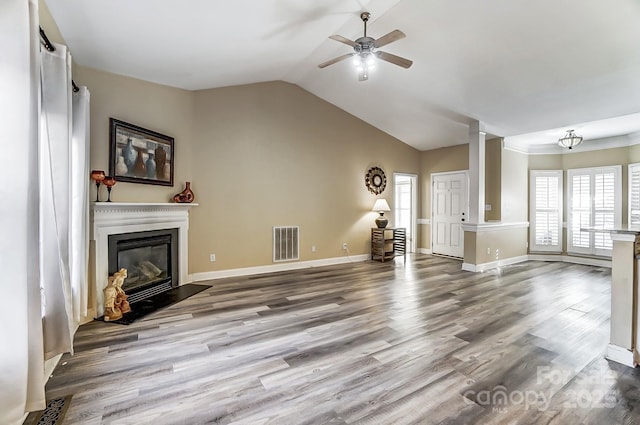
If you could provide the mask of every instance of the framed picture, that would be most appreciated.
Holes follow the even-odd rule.
[[[111,176],[115,176],[116,181],[160,185],[173,186],[174,164],[174,138],[131,124],[115,119],[110,117],[110,151],[109,172]]]

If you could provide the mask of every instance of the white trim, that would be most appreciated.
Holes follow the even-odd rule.
[[[55,368],[58,364],[62,356],[62,354],[58,354],[52,358],[44,361],[44,375],[45,381],[44,383],[46,384],[54,371]]]
[[[617,362],[630,367],[635,367],[636,365],[634,359],[633,352],[622,347],[612,344],[608,344],[606,356],[605,357],[610,360]]]
[[[573,241],[574,181],[574,176],[588,176],[589,180],[589,197],[590,201],[589,208],[590,222],[587,226],[594,227],[595,225],[596,209],[595,204],[596,192],[595,175],[598,173],[612,173],[614,177],[614,228],[620,228],[622,219],[622,165],[614,165],[610,166],[603,166],[573,169],[567,170],[567,193],[568,205],[566,213],[567,219],[567,252],[571,253],[589,255],[611,256],[613,249],[595,248],[595,232],[589,233],[589,247],[584,247],[574,246]],[[586,227],[583,223],[581,227]]]
[[[563,170],[529,170],[529,217],[530,221],[529,244],[530,249],[534,251],[561,253],[563,245],[563,189],[564,185],[563,178]],[[537,230],[536,225],[538,215],[538,211],[554,216],[558,221],[558,225],[555,230],[558,232],[557,239],[557,243],[552,245],[537,244]],[[544,208],[537,205],[538,193],[537,194],[538,183],[538,179],[557,179],[557,206]]]
[[[523,262],[530,260],[526,254],[522,256],[514,257],[500,260],[492,262],[484,263],[480,264],[462,263],[462,270],[473,272],[481,272],[505,266]]]
[[[431,255],[432,254],[432,250],[431,249],[423,248],[419,248],[418,251],[418,253]]]
[[[569,263],[593,266],[612,268],[612,261],[608,259],[601,259],[585,257],[566,255],[542,254],[531,253],[528,256],[529,260],[534,261],[550,261],[565,262]]]
[[[562,154],[570,154],[589,151],[596,151],[615,148],[634,146],[640,143],[640,138],[638,138],[638,133],[631,133],[626,135],[616,136],[594,139],[585,139],[582,144],[570,150],[568,149],[559,147],[557,143],[539,144],[529,144],[521,141],[511,140],[514,138],[504,137],[504,149],[526,154],[533,155]]]
[[[416,252],[417,248],[418,220],[417,218],[418,214],[418,175],[409,173],[397,172],[393,172],[394,198],[394,204],[393,208],[394,216],[394,221],[395,227],[398,227],[397,219],[398,191],[396,190],[398,185],[397,178],[399,177],[406,177],[410,178],[411,194],[411,205],[410,210],[411,220],[411,227],[408,231],[409,241],[409,245],[406,252],[411,253]]]
[[[639,232],[632,232],[616,231],[612,231],[610,235],[612,240],[616,241],[631,242],[635,242]]]
[[[640,204],[632,205],[633,195],[633,185],[634,175],[636,178],[640,178],[640,163],[633,163],[628,165],[628,196],[627,200],[628,206],[628,212],[627,221],[630,226],[636,225],[640,225],[640,222],[633,222],[632,219],[633,214],[632,213],[633,210],[640,210]],[[640,196],[638,193],[637,196]],[[638,197],[635,198],[638,199]]]
[[[283,271],[295,270],[307,268],[331,265],[343,264],[366,261],[370,259],[370,254],[364,254],[346,257],[338,257],[315,260],[297,262],[293,263],[281,263],[269,265],[249,267],[197,273],[189,275],[191,282],[196,282],[224,278],[245,276]]]
[[[462,170],[451,171],[441,172],[435,172],[430,174],[432,183],[433,183],[433,175],[442,175],[455,174],[466,173],[468,177],[468,169],[464,169]]]
[[[523,222],[506,222],[508,223],[499,222],[491,223],[493,222],[475,224],[469,223],[461,225],[464,231],[477,233],[480,232],[486,232],[500,230],[505,230],[521,228],[529,228],[529,221]]]
[[[463,263],[462,266],[462,270],[473,272],[481,272],[508,265],[529,261],[535,261],[564,262],[585,265],[612,268],[612,260],[562,255],[538,254],[529,254],[521,256],[509,258],[497,261],[479,264]]]
[[[120,203],[92,202],[90,213],[90,240],[95,241],[93,252],[90,260],[93,266],[90,278],[94,289],[95,299],[95,311],[96,317],[101,316],[104,310],[103,297],[103,291],[107,284],[108,276],[108,235],[136,232],[178,228],[178,284],[182,285],[190,282],[188,272],[188,247],[189,209],[199,204],[161,203]]]
[[[460,174],[464,175],[466,186],[466,208],[464,208],[463,216],[470,217],[469,210],[470,181],[469,178],[469,169],[463,170],[431,173],[430,176],[431,217],[429,221],[429,225],[434,222],[434,204],[435,206],[434,198],[435,194],[434,187],[435,182],[434,180],[434,176],[440,176]],[[436,236],[435,231],[430,231],[432,251],[434,246],[434,240]],[[462,234],[461,245],[461,255],[464,251],[464,237]],[[446,256],[450,256],[447,254],[438,253]],[[461,230],[464,225],[461,223]]]

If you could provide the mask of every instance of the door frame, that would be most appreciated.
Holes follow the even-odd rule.
[[[416,174],[399,172],[394,172],[393,175],[394,199],[394,220],[395,218],[395,210],[397,203],[396,178],[398,176],[409,177],[412,181],[412,190],[411,195],[412,199],[411,212],[411,226],[410,232],[411,238],[411,242],[407,248],[407,252],[411,253],[415,253],[417,249],[417,230],[418,202],[418,175]]]
[[[434,244],[434,203],[435,205],[434,198],[435,193],[434,188],[434,176],[441,176],[455,174],[464,174],[466,181],[466,186],[467,194],[465,215],[469,218],[469,191],[470,193],[469,184],[469,170],[468,169],[464,170],[459,170],[443,172],[436,172],[430,174],[430,194],[431,202],[430,207],[431,211],[430,218],[430,233],[431,253],[437,255],[445,255],[443,254],[438,254],[433,252]],[[462,249],[464,253],[464,236],[462,239]],[[454,257],[446,256],[452,258],[458,258],[462,259],[464,257]]]

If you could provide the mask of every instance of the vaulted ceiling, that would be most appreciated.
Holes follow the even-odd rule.
[[[640,139],[640,0],[481,0],[166,0],[45,0],[77,64],[180,88],[195,90],[276,80],[292,82],[421,151],[467,142],[468,122],[479,119],[490,135],[506,137],[515,145],[554,143],[570,127],[588,139],[616,138]],[[362,35],[361,11],[371,12],[367,34],[375,39],[397,28],[408,36],[380,49],[413,60],[413,67],[406,69],[381,61],[364,82],[359,82],[353,64],[348,59],[320,70],[317,64],[352,51],[350,47],[327,38],[335,33],[353,40]]]

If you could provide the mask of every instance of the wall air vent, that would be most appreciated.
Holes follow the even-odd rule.
[[[273,228],[273,262],[277,262],[299,260],[299,226],[279,226]]]

